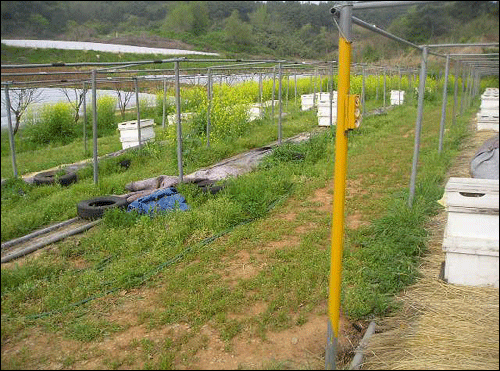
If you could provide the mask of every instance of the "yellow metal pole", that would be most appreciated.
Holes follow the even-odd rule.
[[[347,104],[350,85],[351,43],[348,39],[350,36],[352,4],[348,4],[340,8],[339,49],[337,122],[335,148],[334,190],[333,207],[333,218],[331,230],[332,237],[331,244],[331,256],[328,309],[328,326],[327,347],[325,355],[326,369],[331,370],[335,369],[336,357],[336,348],[338,340],[339,331],[341,288],[342,258],[344,234],[345,185],[346,181],[348,139],[347,110]]]

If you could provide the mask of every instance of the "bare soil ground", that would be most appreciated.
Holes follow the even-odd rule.
[[[108,335],[103,340],[86,343],[68,339],[61,334],[52,332],[36,327],[25,338],[2,342],[2,365],[7,359],[10,365],[13,359],[24,359],[23,366],[27,368],[56,369],[143,369],[148,361],[157,363],[161,346],[167,337],[174,340],[186,338],[172,363],[173,369],[210,369],[214,370],[239,369],[324,369],[324,358],[327,328],[326,301],[312,312],[305,323],[279,332],[267,332],[265,341],[251,329],[245,329],[228,343],[222,340],[217,330],[207,323],[195,335],[188,324],[180,323],[150,329],[144,319],[147,314],[162,309],[160,305],[162,290],[161,284],[151,288],[141,288],[122,292],[117,296],[102,298],[98,307],[106,308],[101,315],[107,320],[125,330]],[[339,358],[338,369],[349,363],[357,346],[367,327],[367,323],[360,322],[352,323],[341,314],[338,354]],[[229,263],[224,276],[227,280],[243,279],[253,277],[265,265],[265,261],[250,262],[249,252],[243,251],[223,258]],[[331,211],[332,193],[328,187],[316,191],[309,200],[322,212],[327,213]],[[267,244],[266,249],[273,249],[297,245],[302,235],[315,226],[298,227],[292,236],[284,235],[280,241]],[[265,303],[258,303],[243,314],[229,314],[229,318],[248,318],[259,314],[267,309]],[[271,216],[278,219],[294,220],[297,213],[283,211]],[[154,345],[150,353],[146,354],[140,343],[145,340],[151,341]],[[355,217],[352,228],[359,224]]]

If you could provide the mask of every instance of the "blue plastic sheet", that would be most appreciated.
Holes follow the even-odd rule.
[[[156,213],[170,211],[175,209],[179,209],[184,211],[189,209],[185,199],[173,186],[168,188],[159,190],[146,196],[139,198],[128,205],[127,211],[129,212],[135,210],[139,213],[153,215]]]

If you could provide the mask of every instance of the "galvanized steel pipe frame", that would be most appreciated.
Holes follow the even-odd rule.
[[[418,104],[417,117],[415,127],[415,137],[414,152],[412,164],[412,170],[410,180],[410,185],[408,203],[408,205],[411,209],[415,193],[417,169],[419,153],[420,141],[421,128],[423,112],[423,102],[427,72],[427,61],[428,51],[426,47],[423,47],[419,86],[418,97]]]
[[[442,110],[440,125],[439,138],[438,153],[441,153],[443,148],[443,141],[445,122],[446,116],[447,94],[448,77],[449,71],[449,67],[450,59],[449,54],[446,59],[445,74],[443,87]]]
[[[178,162],[179,182],[182,183],[183,181],[183,170],[182,147],[182,139],[181,116],[181,111],[180,88],[179,63],[179,61],[175,61],[175,91],[177,122],[177,156]]]
[[[341,291],[342,257],[343,252],[344,230],[345,190],[346,179],[348,136],[348,130],[346,130],[346,104],[350,87],[351,44],[352,40],[352,2],[344,2],[338,7],[339,23],[339,58],[337,108],[337,122],[335,146],[334,193],[331,234],[331,253],[328,307],[327,342],[325,354],[325,369],[330,370],[335,369],[339,331]]]
[[[1,244],[1,249],[8,248],[8,247],[22,243],[28,240],[47,233],[59,228],[75,222],[81,218],[75,216],[74,218],[43,228],[28,234],[24,236],[7,241]]]
[[[211,115],[212,93],[212,72],[211,68],[208,68],[207,73],[207,96],[208,100],[207,111],[207,127],[206,131],[207,139],[207,148],[211,147],[210,146],[210,137],[211,119]]]
[[[278,65],[278,73],[279,83],[278,92],[279,108],[278,127],[278,145],[281,145],[282,139],[282,66],[281,61]],[[272,103],[274,106],[274,101]]]
[[[140,125],[140,111],[139,92],[139,88],[137,76],[133,78],[135,88],[136,102],[137,125],[138,145],[140,150],[142,146],[141,130]]]
[[[16,164],[15,143],[13,131],[12,127],[11,108],[9,89],[9,82],[5,86],[5,97],[6,103],[7,115],[9,134],[9,141],[11,157],[14,178],[18,177],[17,165]]]
[[[49,244],[54,243],[60,240],[75,234],[81,233],[85,231],[102,222],[102,219],[97,219],[74,229],[61,233],[56,234],[47,240],[38,242],[33,245],[20,250],[1,258],[1,263],[5,263],[31,253]]]
[[[96,83],[96,70],[92,70],[91,81],[92,79],[92,95],[93,117],[93,180],[95,185],[99,184],[98,183],[98,159],[97,136],[97,106]]]

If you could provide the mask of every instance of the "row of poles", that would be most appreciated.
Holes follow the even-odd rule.
[[[412,207],[414,197],[418,162],[423,112],[424,94],[427,75],[428,54],[432,54],[446,59],[443,93],[442,111],[439,134],[439,154],[442,150],[445,119],[446,119],[447,89],[450,60],[455,59],[455,77],[453,119],[454,124],[457,105],[458,77],[462,73],[462,96],[460,112],[463,112],[463,101],[466,96],[466,105],[470,105],[473,99],[479,92],[481,77],[485,75],[498,75],[498,52],[493,60],[485,62],[482,55],[475,59],[465,54],[452,54],[444,55],[433,52],[433,48],[443,47],[486,46],[498,47],[499,43],[469,44],[444,44],[419,46],[380,29],[357,18],[352,15],[353,9],[365,9],[403,5],[412,5],[416,3],[425,3],[420,1],[386,1],[361,3],[349,1],[344,1],[332,8],[333,19],[339,30],[338,111],[335,149],[334,188],[331,252],[328,309],[327,338],[325,357],[325,369],[331,370],[335,369],[339,331],[342,261],[344,234],[345,189],[347,168],[347,154],[348,132],[346,124],[346,102],[350,87],[350,78],[352,31],[352,23],[419,50],[422,54],[420,70],[418,93],[418,105],[415,129],[415,140],[408,206]]]
[[[451,61],[455,63],[455,81],[453,99],[452,125],[454,124],[459,110],[462,115],[465,107],[469,107],[480,90],[480,81],[483,76],[498,75],[498,53],[484,54],[440,54],[433,51],[434,48],[492,46],[498,47],[498,43],[417,45],[384,31],[353,16],[352,9],[364,9],[424,3],[424,1],[400,1],[360,2],[344,1],[330,10],[339,29],[338,92],[337,105],[337,124],[335,150],[335,165],[331,257],[331,267],[329,285],[327,338],[325,358],[325,369],[335,369],[339,330],[341,281],[344,228],[345,188],[347,164],[348,130],[346,130],[346,101],[350,90],[352,23],[421,51],[421,60],[419,78],[417,116],[415,126],[415,141],[409,189],[408,207],[412,207],[415,191],[423,113],[424,94],[427,75],[428,56],[433,55],[446,59],[444,75],[442,108],[439,135],[438,153],[442,153],[446,113],[448,83]],[[168,60],[129,62],[61,63],[35,65],[18,65],[2,66],[2,68],[58,67],[105,66],[112,67],[92,70],[91,75],[93,110],[93,140],[94,184],[98,183],[97,152],[97,116],[96,95],[97,73],[108,72],[117,72],[117,69],[151,63],[174,63],[176,119],[177,127],[177,150],[179,181],[183,180],[180,84],[180,74],[179,63],[186,61],[186,57]],[[282,109],[282,80],[283,68],[289,68],[286,61],[275,61],[247,61],[248,64],[263,63],[274,63],[273,76],[272,116],[274,121],[274,100],[276,69],[278,77],[278,102],[279,106],[278,125],[278,144],[282,139],[281,123]],[[10,113],[9,83],[2,83],[5,87],[6,100],[14,176],[17,177],[14,143]],[[213,72],[219,69],[229,69],[228,66],[215,66],[207,69],[207,93],[210,103],[213,93]],[[139,95],[138,77],[133,77],[137,103],[137,122],[139,149],[141,146]],[[362,75],[362,103],[364,111],[364,98],[366,74],[370,67],[358,64]],[[210,146],[210,105],[209,103],[207,129],[207,146]],[[332,83],[329,88],[332,99],[334,64],[331,62],[329,73],[332,77]],[[458,78],[461,77],[461,101],[458,109]],[[386,88],[386,71],[393,72],[382,67],[384,78],[384,108]],[[262,102],[262,74],[259,78],[261,104]],[[166,97],[166,79],[164,79],[164,100]],[[413,69],[405,72],[411,74],[413,81]],[[316,84],[313,90],[316,97]],[[164,118],[161,126],[165,126]],[[199,63],[204,60],[194,60]],[[381,67],[375,67],[379,72]],[[234,60],[241,63],[246,61]],[[402,72],[398,69],[400,77]]]
[[[87,110],[86,94],[89,83],[91,87],[93,120],[93,149],[94,183],[98,184],[97,147],[97,83],[104,83],[133,82],[136,100],[138,145],[140,150],[142,143],[140,122],[141,118],[139,100],[139,77],[112,77],[97,78],[98,73],[115,74],[123,73],[144,72],[144,70],[117,70],[116,65],[110,68],[95,69],[90,72],[90,81],[81,79],[45,80],[33,80],[1,83],[5,88],[5,93],[12,163],[14,177],[18,176],[10,109],[10,98],[9,89],[11,85],[39,85],[43,83],[49,86],[72,86],[82,83],[84,125],[83,123],[84,151],[87,152],[87,137],[86,133],[87,119]],[[322,75],[327,75],[330,94],[330,110],[332,110],[334,84],[335,62],[329,62],[327,67],[318,67],[313,64],[305,68],[314,68],[314,72],[307,73],[303,65],[286,64],[281,61],[276,65],[272,67],[272,73],[269,72],[269,67],[245,67],[246,72],[252,69],[258,70],[259,92],[259,103],[263,104],[263,79],[272,77],[273,81],[271,104],[271,116],[274,124],[276,81],[278,79],[278,103],[279,107],[278,124],[278,145],[282,140],[282,93],[283,69],[287,75],[287,103],[290,89],[290,76],[293,69],[301,69],[300,76],[310,76],[312,82],[314,77],[313,94],[315,99],[318,91],[323,92]],[[180,91],[180,62],[186,59],[174,60],[174,74],[177,132],[177,147],[178,167],[180,182],[183,178],[182,159],[182,137]],[[223,73],[213,75],[213,72],[235,69],[241,70],[242,65],[234,66],[226,66],[207,67],[206,82],[208,99],[207,126],[207,146],[210,146],[210,112],[213,95],[213,82],[218,77],[221,85],[223,78]],[[61,72],[52,72],[4,73],[2,77],[63,75],[68,74],[74,75],[83,74],[88,75],[89,72],[81,71]],[[166,110],[167,84],[172,82],[171,75],[161,77],[143,78],[148,81],[163,80],[163,104],[162,129],[166,127]],[[377,66],[372,68],[383,69],[384,99],[384,109],[386,105],[386,74],[396,71],[388,67]],[[294,71],[295,103],[297,103],[297,71]],[[172,69],[153,69],[146,72],[172,72]],[[367,70],[363,65],[363,103],[364,101],[364,83]],[[249,62],[243,65],[251,65],[269,63],[269,61]],[[26,65],[8,65],[1,68],[19,68]],[[185,81],[191,77],[194,82],[194,77],[183,75]],[[203,76],[197,75],[198,84]],[[400,84],[401,86],[401,69],[399,69]],[[332,125],[332,112],[330,112],[330,122]],[[191,70],[200,71],[199,67]],[[319,76],[319,84],[316,83]]]

